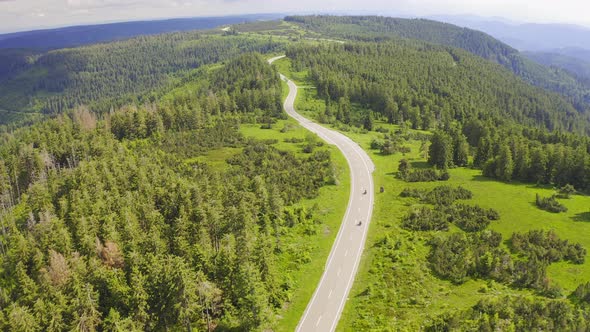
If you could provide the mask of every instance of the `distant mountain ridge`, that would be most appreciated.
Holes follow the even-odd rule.
[[[214,17],[202,17],[148,21],[139,21],[116,23],[94,25],[74,26],[54,29],[19,32],[0,35],[0,49],[11,48],[22,48],[47,50],[79,46],[130,38],[141,35],[150,35],[170,32],[203,29],[210,29],[220,26],[259,20],[280,18],[283,16],[272,14],[255,14],[249,15]]]
[[[590,63],[590,49],[586,49],[574,47],[568,47],[564,48],[549,50],[550,53],[555,53],[563,55]]]
[[[289,16],[284,19],[299,24],[304,28],[331,37],[352,40],[369,41],[392,40],[402,38],[423,40],[430,43],[460,48],[489,60],[499,63],[529,83],[559,93],[568,98],[578,111],[590,113],[590,84],[582,81],[568,72],[559,68],[550,68],[533,61],[520,54],[518,50],[494,38],[486,33],[468,28],[463,28],[452,24],[426,19],[409,19],[378,16],[339,16],[317,15],[315,16]]]
[[[543,65],[561,68],[569,72],[573,75],[586,82],[590,82],[590,61],[585,61],[584,59],[560,53],[558,49],[553,52],[523,52],[523,55],[534,61]]]
[[[439,15],[429,17],[429,18],[461,26],[479,30],[489,34],[519,50],[535,51],[548,50],[573,47],[578,48],[590,49],[590,28],[577,25],[568,24],[540,23],[525,23],[505,21],[497,18],[490,18],[460,15],[452,16]]]

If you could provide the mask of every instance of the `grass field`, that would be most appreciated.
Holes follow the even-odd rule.
[[[538,209],[534,204],[536,192],[546,197],[554,192],[553,188],[520,183],[504,183],[483,177],[480,170],[465,168],[450,169],[451,178],[448,182],[426,183],[407,183],[394,177],[400,159],[406,158],[417,168],[426,166],[426,160],[419,154],[420,142],[412,141],[406,143],[412,151],[404,156],[399,153],[386,157],[369,148],[372,138],[381,138],[382,134],[375,132],[364,133],[355,128],[344,133],[360,144],[371,156],[376,166],[374,177],[376,188],[384,186],[384,193],[377,193],[374,213],[361,266],[338,327],[339,331],[375,330],[384,331],[413,331],[423,329],[431,318],[443,312],[464,309],[487,297],[509,294],[535,296],[534,291],[526,289],[514,289],[494,281],[482,280],[471,280],[459,286],[432,275],[426,258],[430,250],[427,241],[431,234],[405,231],[400,226],[401,219],[413,205],[418,203],[415,199],[399,197],[400,192],[407,187],[428,189],[443,184],[455,186],[461,185],[473,192],[474,198],[465,202],[497,210],[502,218],[492,223],[489,228],[502,234],[505,243],[514,232],[524,232],[534,229],[554,230],[563,239],[580,243],[586,248],[590,248],[590,197],[577,195],[569,199],[560,200],[568,209],[567,213],[554,214]],[[562,288],[562,294],[567,297],[580,283],[590,281],[590,258],[584,264],[558,263],[548,266],[548,277]],[[282,59],[276,63],[278,69],[297,84],[308,88],[301,89],[296,104],[297,110],[311,118],[324,107],[323,101],[318,99],[305,72],[293,73],[288,59]],[[388,241],[395,243],[398,250],[384,249],[381,244]],[[396,126],[377,121],[374,126],[396,130]],[[450,231],[458,231],[453,225]]]
[[[511,294],[530,295],[534,293],[529,290],[516,290],[495,282],[484,280],[470,281],[460,285],[436,278],[430,272],[426,258],[428,254],[427,236],[401,229],[400,224],[401,218],[416,201],[398,196],[405,187],[429,189],[444,183],[439,182],[431,183],[405,183],[394,176],[399,160],[406,158],[419,168],[426,160],[418,155],[419,142],[410,142],[412,152],[404,156],[400,154],[385,156],[369,150],[371,139],[381,134],[372,132],[368,134],[347,133],[369,152],[376,166],[374,175],[376,187],[383,186],[386,192],[376,195],[375,210],[364,257],[348,303],[337,330],[344,331],[355,331],[361,328],[388,327],[394,330],[418,330],[429,318],[448,310],[458,310],[471,306],[484,297]],[[523,232],[533,229],[553,229],[561,238],[580,243],[586,248],[590,248],[590,239],[586,236],[590,230],[590,197],[577,195],[568,200],[560,201],[569,208],[567,213],[555,214],[540,210],[534,204],[536,193],[547,196],[555,191],[551,188],[519,183],[504,183],[482,177],[481,171],[467,168],[450,169],[451,178],[446,184],[463,187],[473,192],[474,198],[465,202],[497,210],[501,216],[500,220],[492,223],[489,228],[502,234],[505,241],[515,232]],[[590,281],[590,259],[583,265],[560,263],[549,265],[548,277],[562,287],[564,295],[569,295],[580,283]],[[405,255],[394,262],[376,245],[386,237],[399,241],[406,250]],[[380,288],[381,295],[371,292]],[[389,126],[380,122],[379,126]]]

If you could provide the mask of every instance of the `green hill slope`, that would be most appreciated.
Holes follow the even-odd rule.
[[[538,63],[548,66],[557,67],[566,70],[576,77],[586,81],[590,81],[590,63],[586,60],[579,59],[572,56],[557,53],[547,52],[524,52],[523,55]]]
[[[88,104],[95,112],[104,112],[136,99],[140,96],[173,83],[175,77],[206,64],[224,61],[244,52],[254,51],[264,53],[276,51],[282,45],[264,38],[232,36],[211,35],[198,32],[187,32],[134,38],[129,40],[68,49],[63,49],[33,56],[25,51],[18,53],[12,50],[0,51],[8,61],[0,69],[0,90],[0,108],[12,111],[34,111],[49,114],[54,114],[81,104]]]
[[[258,54],[244,54],[224,65],[206,68],[190,80],[165,93],[160,102],[137,107],[130,105],[99,118],[83,107],[8,133],[0,133],[0,222],[4,230],[0,236],[1,287],[0,329],[8,331],[69,330],[198,330],[251,331],[274,329],[279,316],[289,311],[288,302],[297,304],[295,316],[304,310],[305,295],[312,292],[346,206],[349,180],[345,161],[335,148],[320,144],[296,123],[281,120],[281,82],[275,70]]]
[[[293,59],[295,68],[309,67],[311,78],[316,82],[320,96],[337,104],[343,98],[365,105],[394,122],[410,121],[413,127],[427,130],[455,119],[462,121],[468,118],[484,119],[506,124],[517,123],[531,127],[588,133],[590,126],[571,104],[556,94],[528,85],[504,68],[461,50],[414,41],[398,41],[394,43],[356,43],[323,47],[307,46],[291,47],[286,54]]]
[[[329,37],[344,39],[364,41],[377,41],[396,40],[402,38],[423,40],[432,43],[461,48],[484,58],[501,64],[518,75],[526,81],[537,86],[559,93],[568,98],[580,112],[587,112],[590,108],[590,85],[579,80],[565,71],[541,66],[518,53],[518,51],[482,32],[445,23],[422,19],[407,19],[371,16],[288,16],[285,20],[299,25],[304,28]]]

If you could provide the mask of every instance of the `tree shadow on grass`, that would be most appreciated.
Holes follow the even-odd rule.
[[[486,177],[482,176],[484,175],[478,174],[480,175],[474,175],[472,179],[472,181],[483,182],[498,182],[498,180]]]
[[[494,182],[514,185],[521,186],[523,186],[527,188],[542,189],[554,189],[551,185],[545,184],[539,184],[523,182],[515,180],[508,182],[493,178],[482,176],[484,175],[478,174],[480,175],[474,175],[472,179],[473,181],[484,182]]]
[[[590,210],[589,212],[585,212],[579,213],[572,217],[572,218],[574,221],[583,222],[590,222]]]

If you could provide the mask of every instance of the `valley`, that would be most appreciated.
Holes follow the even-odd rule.
[[[471,331],[588,330],[590,318],[590,264],[588,258],[590,223],[590,109],[587,84],[573,73],[532,62],[524,54],[482,32],[428,20],[362,16],[307,15],[227,25],[219,29],[136,36],[130,39],[52,50],[0,50],[0,258],[0,331],[122,330],[275,331]]]
[[[372,141],[383,139],[383,131],[400,131],[400,126],[387,124],[386,120],[376,120],[374,126],[379,132],[349,128],[342,132],[350,137],[369,153],[376,166],[374,177],[376,187],[383,187],[385,192],[376,194],[375,211],[367,243],[367,252],[337,330],[346,331],[369,330],[386,326],[395,330],[414,330],[433,323],[438,316],[452,310],[467,310],[483,299],[495,299],[503,296],[535,298],[540,295],[527,289],[512,288],[500,283],[484,279],[476,279],[457,284],[437,278],[431,274],[428,260],[429,240],[433,235],[407,231],[400,224],[407,212],[422,204],[399,196],[406,187],[429,191],[441,183],[408,183],[396,177],[397,167],[401,159],[406,159],[416,168],[426,168],[427,162],[421,149],[421,140],[409,139],[405,144],[411,152],[385,155],[371,148]],[[550,195],[556,191],[549,186],[499,182],[482,177],[480,171],[467,168],[449,169],[450,179],[441,184],[465,188],[473,193],[473,199],[468,202],[487,208],[493,208],[499,212],[501,219],[488,227],[508,240],[514,232],[525,232],[536,229],[553,230],[561,237],[582,245],[587,248],[590,244],[585,237],[589,214],[590,198],[584,195],[577,195],[563,202],[568,206],[568,212],[563,214],[552,214],[538,209],[534,204],[535,194]],[[559,286],[563,294],[574,293],[580,284],[584,284],[590,274],[590,264],[556,263],[548,266],[547,276],[552,283]],[[289,76],[299,78],[299,84],[309,87],[298,99],[295,105],[299,109],[315,110],[324,103],[318,96],[306,73],[293,71],[288,58],[277,62],[278,70]],[[307,116],[321,120],[321,111],[307,111]],[[510,249],[510,242],[506,239],[505,246]],[[451,231],[461,231],[455,227],[451,227]],[[420,134],[424,132],[405,129]]]

